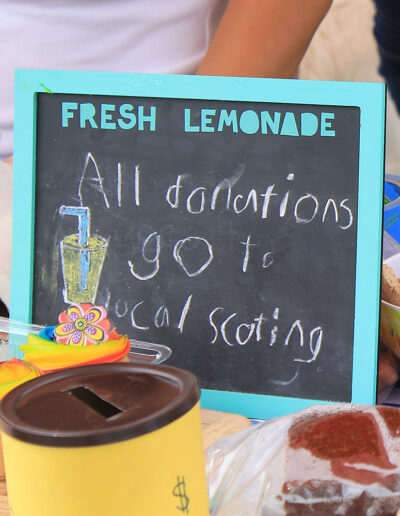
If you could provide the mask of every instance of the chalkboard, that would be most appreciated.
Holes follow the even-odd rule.
[[[365,128],[362,119],[367,108],[359,103],[329,101],[334,84],[318,84],[322,91],[328,88],[323,102],[311,102],[311,96],[298,95],[298,102],[285,102],[284,95],[273,100],[267,90],[277,82],[262,79],[264,98],[254,98],[252,80],[228,80],[249,90],[244,98],[221,98],[200,93],[200,85],[220,80],[216,78],[194,78],[191,87],[178,89],[174,97],[127,85],[124,94],[95,90],[91,93],[50,88],[34,93],[34,195],[32,284],[30,320],[50,325],[71,302],[91,302],[105,306],[119,330],[136,339],[166,344],[173,350],[168,363],[193,370],[214,408],[246,412],[246,399],[256,400],[260,407],[249,412],[253,417],[272,412],[261,407],[275,399],[285,406],[313,401],[353,402],[357,378],[357,319],[377,310],[379,278],[372,278],[374,295],[362,293],[356,285],[366,261],[375,266],[379,263],[382,174],[382,146],[374,144],[375,167],[362,172],[363,130],[382,139],[383,115],[378,112],[378,123]],[[368,321],[369,377],[375,383],[377,315]],[[361,230],[364,215],[359,213],[365,202],[378,220],[364,236]],[[363,187],[363,174],[375,175],[375,191]],[[362,85],[376,94],[382,109],[382,86]],[[369,258],[359,255],[363,245],[368,247]],[[162,77],[179,86],[180,77]],[[316,83],[300,83],[305,91]],[[371,269],[364,276],[371,283]],[[297,81],[277,81],[293,85]]]

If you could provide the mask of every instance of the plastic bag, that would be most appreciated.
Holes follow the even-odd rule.
[[[260,515],[279,516],[284,514],[281,500],[277,500],[274,495],[281,488],[282,478],[279,472],[281,468],[282,456],[287,431],[290,425],[290,417],[279,417],[258,424],[224,438],[211,445],[206,451],[206,469],[208,482],[210,506],[210,516],[256,516]]]
[[[293,414],[269,420],[217,441],[206,450],[206,468],[209,488],[210,512],[211,516],[282,516],[286,515],[323,516],[329,514],[374,516],[378,515],[395,516],[400,505],[400,410],[392,407],[362,406],[346,404],[314,406]]]

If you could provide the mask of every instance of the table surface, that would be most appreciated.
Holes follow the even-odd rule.
[[[225,436],[245,428],[251,425],[251,422],[243,416],[210,410],[205,409],[201,409],[201,418],[203,434],[203,445],[204,449],[217,440]],[[5,480],[0,480],[0,516],[10,516],[8,505],[7,489]]]

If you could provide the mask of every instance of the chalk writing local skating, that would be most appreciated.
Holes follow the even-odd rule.
[[[223,307],[219,306],[211,309],[208,315],[209,341],[204,345],[224,345],[231,348],[235,346],[250,346],[256,343],[261,343],[269,348],[280,346],[285,350],[294,345],[298,348],[298,355],[294,356],[293,361],[310,363],[316,360],[321,350],[324,331],[322,327],[318,326],[308,330],[304,328],[302,321],[298,319],[293,322],[289,329],[280,329],[278,323],[281,308],[275,307],[272,315],[268,316],[262,312],[254,316],[252,320],[244,322],[240,314],[236,312],[227,314]],[[190,310],[197,310],[191,293],[187,298],[177,320],[172,322],[168,307],[163,305],[158,307],[154,314],[150,314],[144,300],[139,301],[130,309],[126,301],[119,299],[114,303],[114,312],[118,318],[130,317],[132,328],[145,332],[149,330],[151,325],[155,328],[174,326],[178,332],[182,334]],[[204,326],[208,325],[205,320]]]

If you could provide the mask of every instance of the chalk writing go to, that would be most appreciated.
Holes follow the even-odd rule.
[[[188,236],[175,242],[172,249],[171,257],[179,266],[182,272],[191,278],[198,276],[204,272],[214,260],[214,249],[212,244],[205,238],[198,236]],[[149,280],[155,277],[158,273],[160,269],[160,256],[162,251],[161,236],[158,232],[151,232],[144,240],[142,245],[140,258],[141,262],[140,265],[141,273],[138,269],[138,261],[127,260],[130,272],[135,278],[141,281]],[[251,249],[261,247],[252,241],[252,235],[250,234],[245,238],[247,239],[239,242],[243,247],[243,255],[241,266],[243,272],[248,272],[249,268],[249,261],[251,252],[256,252]],[[194,266],[191,260],[186,258],[186,250],[194,245],[197,245],[197,257],[200,253],[199,250],[203,250],[203,258]],[[259,255],[259,264],[261,268],[266,269],[274,263],[274,259],[272,253],[268,251]]]

